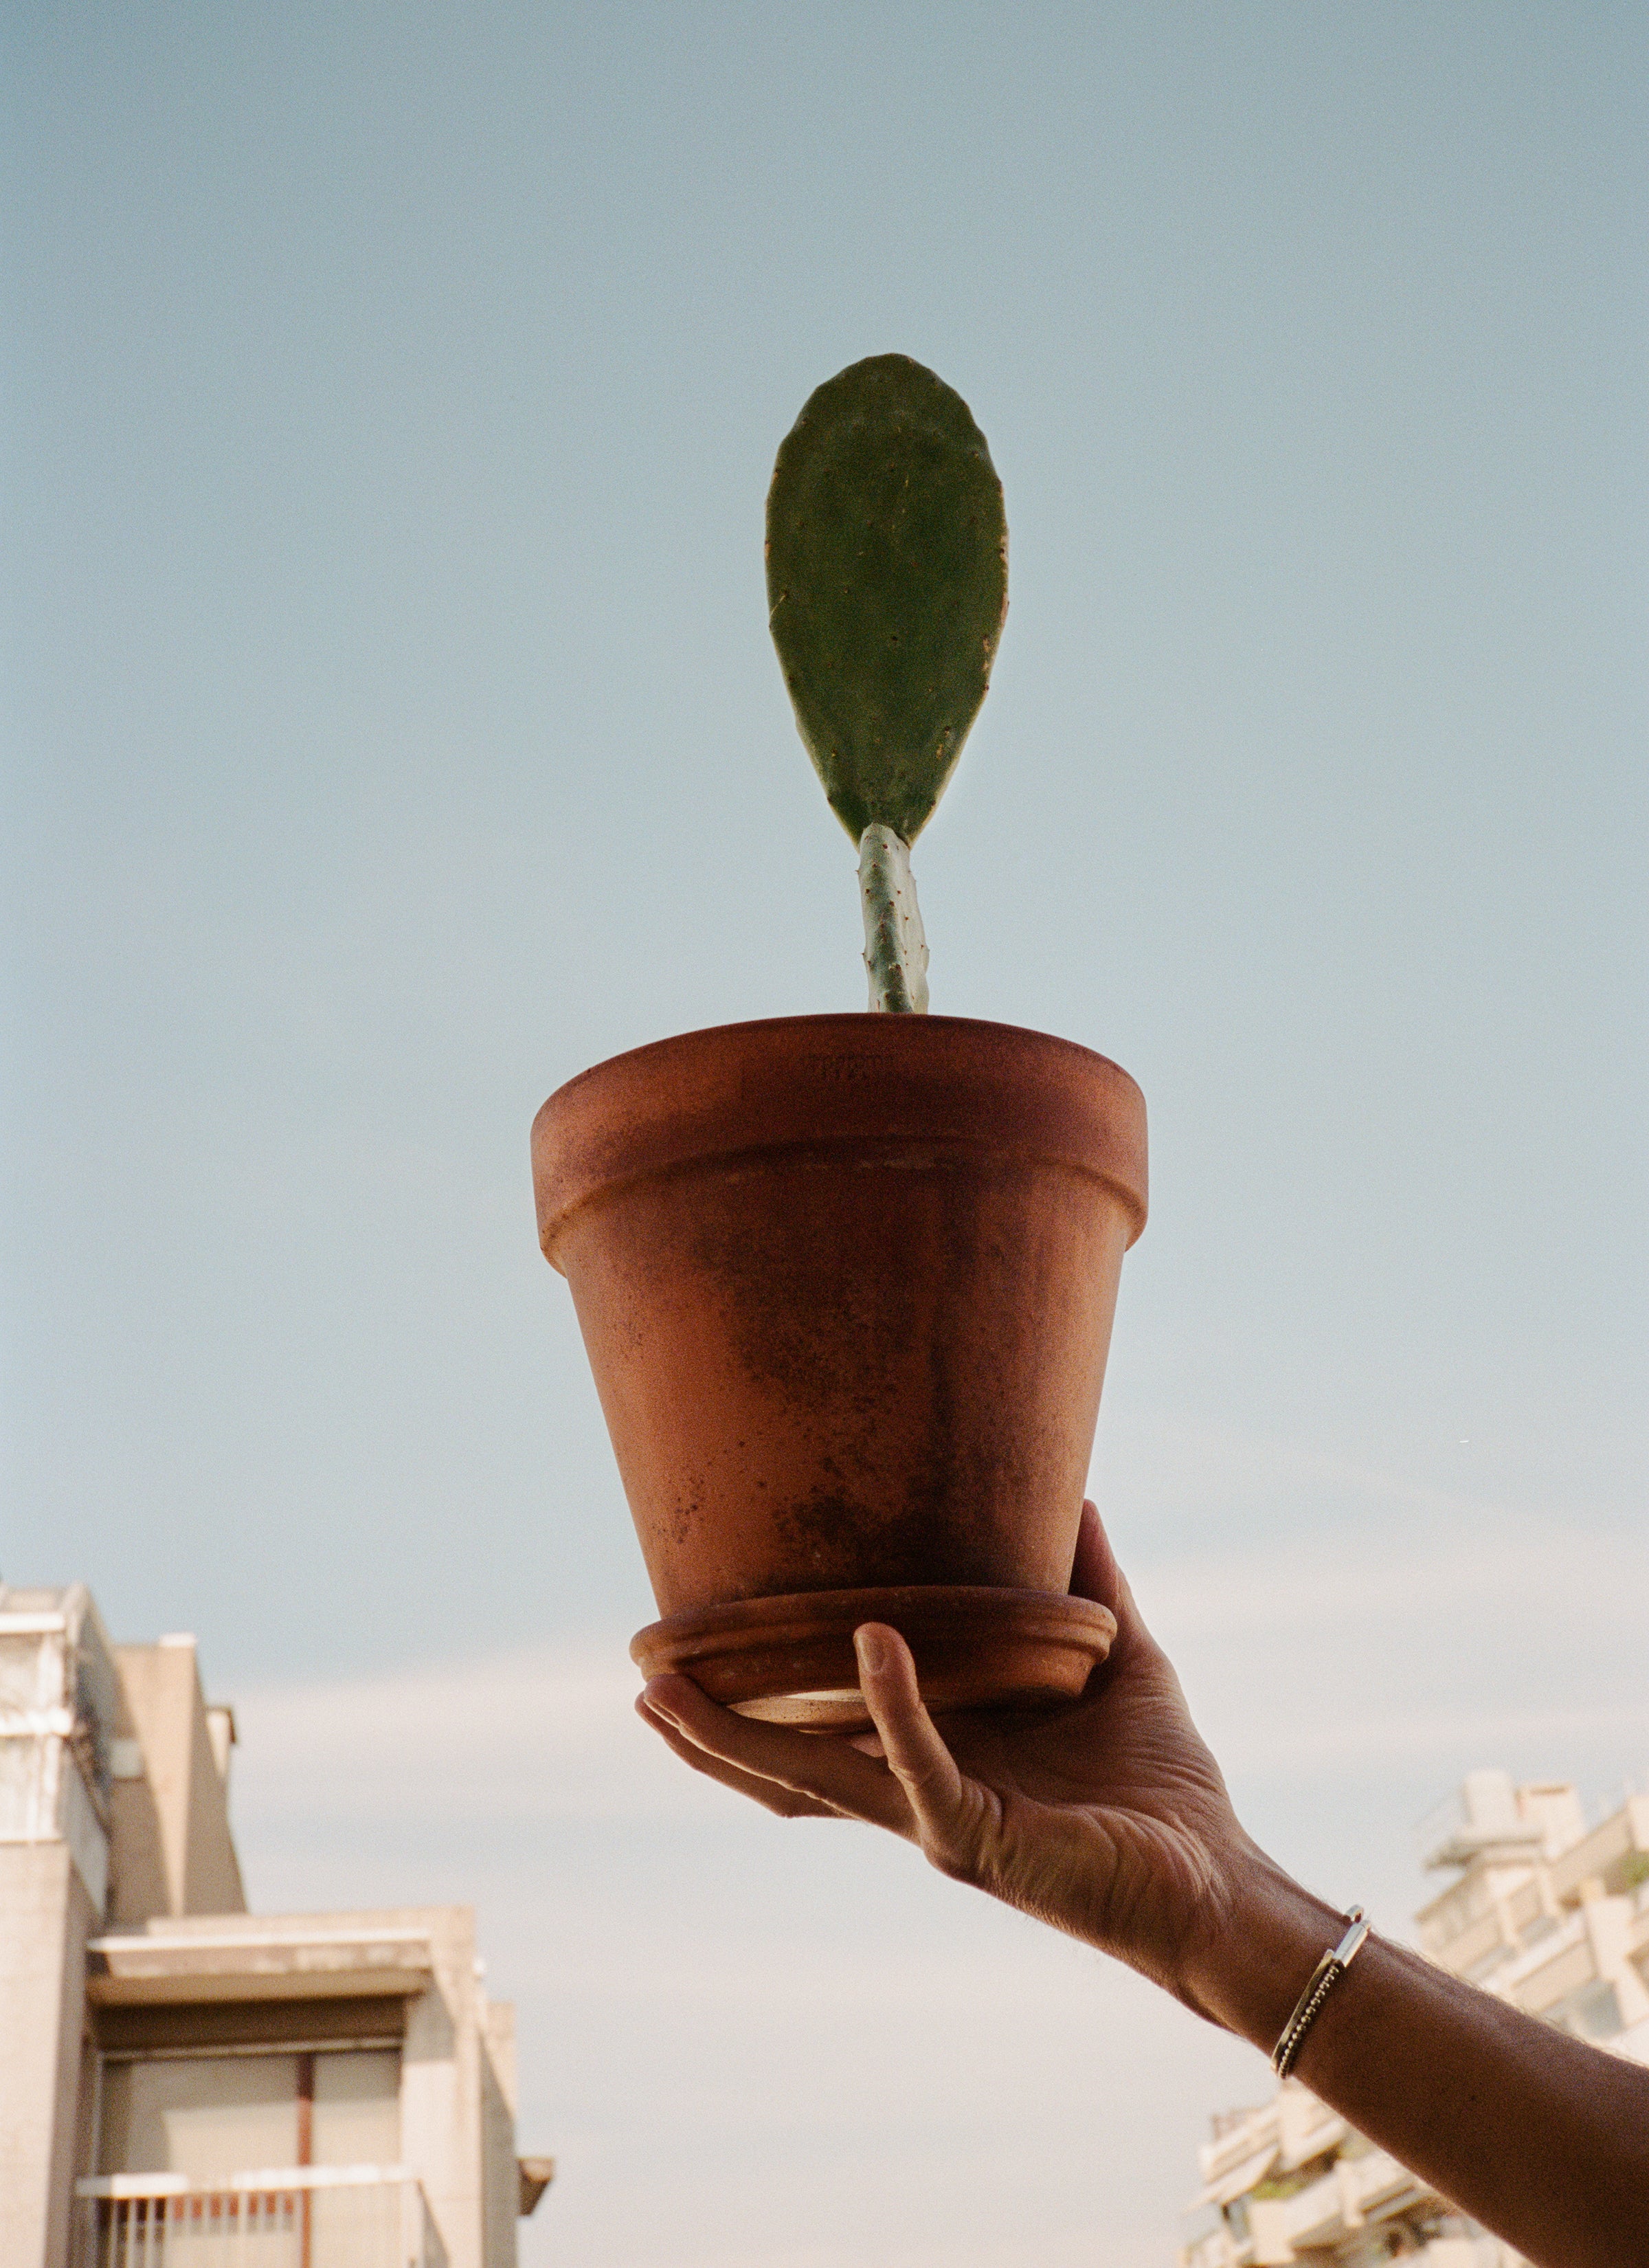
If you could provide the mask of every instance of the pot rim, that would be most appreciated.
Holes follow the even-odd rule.
[[[1129,1245],[1144,1229],[1147,1202],[1145,1104],[1137,1081],[1113,1060],[1067,1038],[983,1020],[859,1011],[760,1020],[690,1031],[646,1043],[592,1066],[555,1091],[533,1122],[532,1151],[541,1249],[559,1270],[556,1248],[572,1215],[591,1200],[667,1174],[800,1153],[866,1152],[932,1167],[982,1151],[1081,1172],[1108,1184],[1130,1215]]]

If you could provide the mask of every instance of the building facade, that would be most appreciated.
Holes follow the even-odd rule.
[[[1649,2064],[1649,1799],[1632,1796],[1589,1830],[1575,1788],[1564,1783],[1515,1786],[1505,1771],[1476,1771],[1422,1831],[1424,1863],[1452,1878],[1417,1914],[1421,1949],[1439,1965],[1535,2015],[1609,2051]],[[1519,2254],[1484,2232],[1292,2079],[1262,2108],[1220,2114],[1199,2157],[1203,2190],[1187,2215],[1181,2268],[1282,2268],[1297,2262],[1320,2268],[1380,2268],[1398,2258],[1433,2268],[1527,2268]]]
[[[480,1981],[472,1911],[461,1907],[254,1917],[247,1911],[227,1808],[233,1713],[206,1705],[191,1638],[113,1646],[86,1589],[0,1588],[0,2259],[10,2268],[515,2268],[517,2217],[534,2209],[553,2171],[550,2161],[516,2157],[513,2011],[487,1999]]]

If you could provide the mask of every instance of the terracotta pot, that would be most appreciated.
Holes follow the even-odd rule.
[[[1078,1691],[1115,1631],[1107,1610],[1066,1596],[1123,1251],[1144,1226],[1146,1196],[1145,1100],[1125,1071],[1087,1049],[1033,1031],[943,1017],[858,1013],[749,1023],[685,1035],[621,1056],[578,1077],[544,1104],[533,1131],[541,1248],[568,1279],[662,1620],[637,1636],[631,1653],[647,1673],[677,1667],[747,1712],[819,1725],[864,1723],[850,1639],[858,1621],[884,1618],[906,1632],[931,1702],[1035,1701]]]

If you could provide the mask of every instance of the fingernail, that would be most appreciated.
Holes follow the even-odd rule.
[[[886,1667],[887,1649],[880,1633],[865,1626],[855,1631],[855,1642],[858,1661],[863,1670],[873,1675],[881,1671]]]
[[[678,1730],[681,1730],[681,1722],[678,1716],[659,1700],[653,1697],[651,1693],[644,1692],[642,1699],[646,1711],[655,1718]]]

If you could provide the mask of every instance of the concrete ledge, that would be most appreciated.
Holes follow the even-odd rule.
[[[415,2179],[406,2167],[363,2164],[332,2167],[303,2166],[264,2169],[198,2178],[169,2172],[82,2177],[76,2182],[77,2197],[95,2198],[137,2198],[175,2196],[278,2195],[334,2188],[400,2186]]]
[[[428,1931],[418,1929],[254,1931],[242,1926],[238,1931],[109,1933],[88,1942],[87,1998],[96,2005],[377,1995],[412,1995],[427,1990],[433,1978],[433,1955]]]

